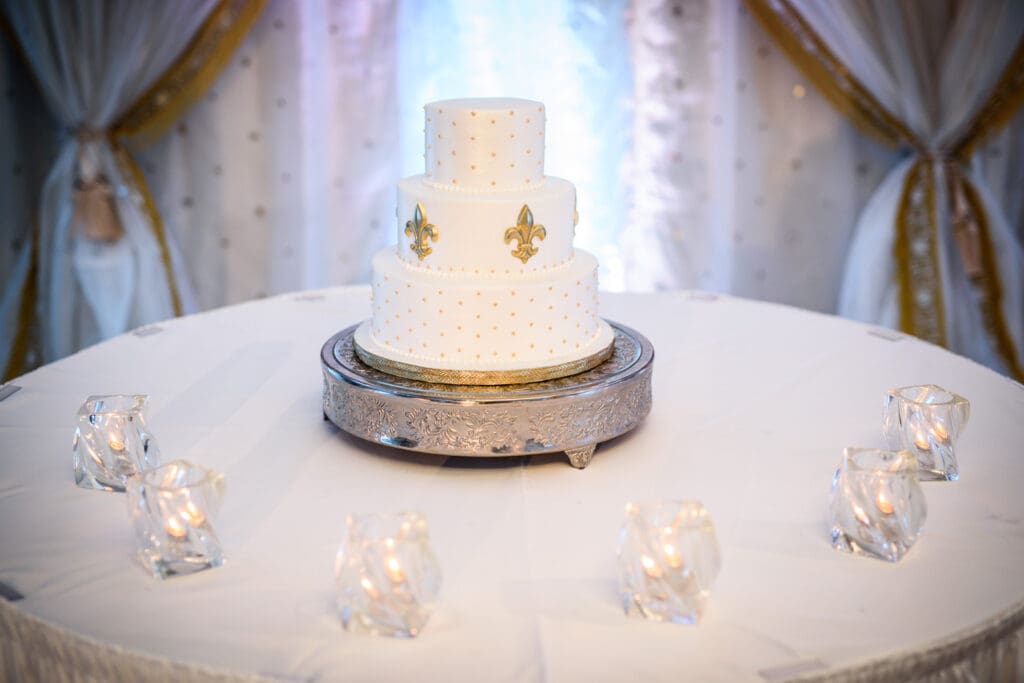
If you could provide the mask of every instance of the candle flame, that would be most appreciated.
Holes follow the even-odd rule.
[[[646,574],[652,578],[660,578],[663,574],[661,569],[655,561],[654,559],[646,555],[641,555],[641,564]]]
[[[857,503],[853,503],[852,507],[854,514],[859,521],[866,525],[870,525],[871,521],[863,508]]]
[[[119,452],[123,452],[126,448],[125,444],[121,441],[114,437],[109,437],[108,442],[109,447],[112,451]]]
[[[370,598],[376,600],[379,596],[378,592],[370,580],[366,576],[362,576],[360,580],[360,585]]]
[[[875,504],[879,511],[887,515],[892,514],[894,510],[894,507],[892,503],[889,499],[885,490],[883,489],[879,489],[875,497]]]
[[[682,566],[682,557],[672,544],[665,544],[663,549],[668,566],[673,569],[677,569]]]
[[[913,440],[914,444],[918,449],[923,450],[928,450],[930,447],[930,445],[926,434],[920,431],[916,431]]]
[[[400,564],[395,556],[389,556],[385,562],[385,568],[389,579],[394,583],[400,583],[405,580],[405,576]]]
[[[166,526],[166,530],[168,534],[172,539],[179,540],[185,538],[187,534],[187,530],[184,524],[175,516],[172,516],[167,519]]]
[[[205,520],[205,516],[201,510],[190,500],[186,502],[182,515],[185,520],[192,526],[200,526]]]
[[[940,441],[946,441],[949,437],[948,432],[945,427],[941,422],[937,422],[931,429],[932,434]]]

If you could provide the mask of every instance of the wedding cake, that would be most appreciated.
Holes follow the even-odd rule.
[[[545,111],[543,104],[522,99],[484,98],[439,101],[425,106],[425,173],[400,180],[397,199],[398,243],[377,252],[372,261],[372,316],[355,331],[356,352],[365,363],[392,374],[426,381],[462,384],[505,384],[539,381],[581,372],[606,360],[612,352],[613,331],[598,315],[598,263],[594,256],[572,246],[577,215],[575,187],[567,180],[544,175]]]

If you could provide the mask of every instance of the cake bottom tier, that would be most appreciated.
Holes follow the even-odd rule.
[[[495,374],[500,380],[501,373],[550,369],[549,373],[518,372],[518,381],[535,381],[582,371],[601,362],[609,354],[614,335],[609,325],[598,317],[597,260],[590,254],[578,249],[572,262],[559,269],[525,277],[488,279],[456,277],[409,268],[396,256],[393,246],[379,251],[373,259],[372,318],[360,325],[354,339],[363,356],[418,368]],[[429,381],[445,381],[435,377]]]

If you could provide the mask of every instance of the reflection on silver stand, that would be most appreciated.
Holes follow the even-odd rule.
[[[354,436],[393,447],[436,454],[478,457],[495,457],[564,451],[575,468],[587,467],[598,443],[626,433],[638,425],[651,409],[651,382],[654,352],[650,342],[634,330],[609,321],[615,332],[614,351],[611,359],[584,373],[545,382],[499,386],[464,386],[426,383],[397,377],[369,367],[356,357],[353,341],[355,325],[331,337],[322,347],[321,358],[324,375],[323,403],[324,417]]]

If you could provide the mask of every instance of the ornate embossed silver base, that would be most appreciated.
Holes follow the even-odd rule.
[[[356,355],[353,338],[356,326],[349,327],[329,339],[322,348],[321,358],[324,375],[323,404],[325,417],[351,435],[398,448],[445,455],[492,457],[564,451],[575,468],[587,467],[598,444],[634,429],[650,410],[654,349],[648,340],[634,330],[609,321],[616,335],[612,357],[590,371],[550,381],[502,386],[467,386],[425,383],[388,374],[365,365]]]

